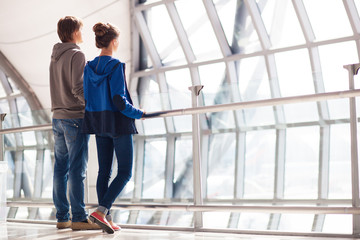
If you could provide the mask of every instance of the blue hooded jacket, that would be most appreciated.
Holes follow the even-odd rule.
[[[109,56],[99,56],[86,64],[84,71],[84,88],[85,110],[83,125],[83,132],[90,134],[109,134],[112,136],[123,134],[133,134],[137,133],[134,121],[134,119],[140,119],[144,113],[132,105],[132,101],[126,85],[125,72],[125,64],[116,59]]]

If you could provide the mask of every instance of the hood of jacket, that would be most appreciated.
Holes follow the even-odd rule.
[[[92,62],[88,62],[85,67],[84,72],[84,78],[86,78],[95,86],[97,86],[101,84],[101,82],[108,78],[109,74],[110,76],[114,70],[115,72],[115,69],[118,64],[115,64],[109,71],[107,66],[105,69],[104,73],[99,73],[93,68],[96,68],[96,66],[97,65],[93,66]]]
[[[80,50],[80,47],[74,43],[71,43],[67,42],[65,43],[58,43],[54,45],[53,50],[51,57],[51,59],[53,62],[57,62],[63,54],[69,50],[75,50],[73,49]]]

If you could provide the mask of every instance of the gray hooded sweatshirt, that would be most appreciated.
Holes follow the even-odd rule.
[[[83,75],[85,63],[85,57],[79,46],[74,43],[58,43],[54,45],[50,65],[50,89],[52,106],[53,118],[58,119],[70,119],[83,118],[85,105],[83,93]]]

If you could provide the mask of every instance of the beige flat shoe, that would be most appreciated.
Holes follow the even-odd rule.
[[[58,228],[56,229],[61,229],[70,228],[72,224],[71,220],[70,220],[66,222],[57,222],[56,227]]]
[[[87,223],[83,222],[72,222],[71,227],[72,230],[100,230],[101,228],[96,224],[92,222],[88,219],[87,218]]]

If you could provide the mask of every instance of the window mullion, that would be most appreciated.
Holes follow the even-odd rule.
[[[179,15],[177,11],[174,3],[173,2],[171,3],[167,3],[166,6],[168,12],[172,22],[181,46],[185,55],[185,57],[188,63],[193,63],[196,59],[196,58],[192,49],[186,32],[184,28]]]
[[[142,12],[136,12],[134,16],[134,19],[138,30],[142,38],[147,51],[148,51],[150,57],[154,66],[154,68],[159,68],[162,66],[160,57],[154,43],[147,25],[145,20],[142,14]]]
[[[354,0],[343,0],[343,3],[349,19],[353,31],[356,35],[360,34],[360,19]]]

